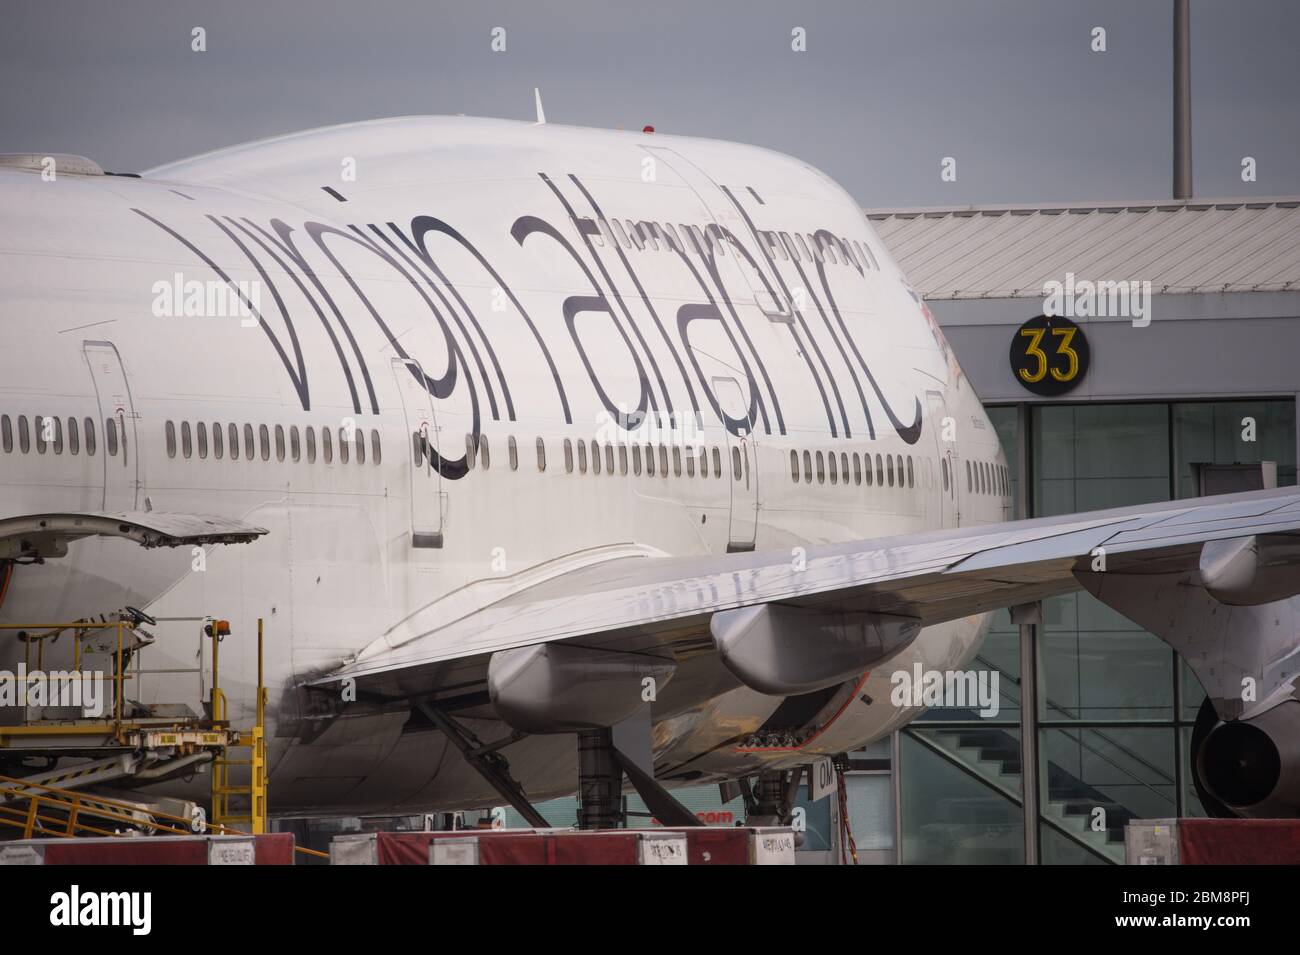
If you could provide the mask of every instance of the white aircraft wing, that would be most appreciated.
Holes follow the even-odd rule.
[[[146,548],[188,546],[250,542],[267,533],[265,529],[227,518],[208,515],[149,511],[144,512],[59,512],[16,516],[0,519],[0,558],[18,559],[64,557],[68,542],[91,536],[117,537],[133,541]]]
[[[1300,591],[1300,489],[1286,488],[819,546],[702,557],[624,558],[570,572],[524,589],[444,623],[395,628],[340,667],[311,681],[318,686],[349,677],[381,696],[410,696],[436,672],[438,683],[479,680],[491,653],[563,640],[588,648],[652,654],[693,644],[711,648],[720,637],[719,619],[733,628],[748,624],[725,615],[741,608],[774,607],[785,613],[878,615],[924,626],[1085,588],[1170,642],[1197,670],[1219,709],[1231,709],[1237,672],[1294,679],[1296,667],[1276,667],[1299,632],[1288,614],[1267,634],[1252,616]],[[1212,681],[1205,672],[1227,661]],[[806,628],[795,626],[790,632],[796,642]]]

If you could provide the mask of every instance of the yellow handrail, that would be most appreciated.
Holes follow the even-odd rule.
[[[150,828],[172,835],[196,835],[190,820],[159,810],[144,810],[134,804],[97,795],[91,796],[75,791],[0,775],[0,799],[29,801],[25,810],[0,803],[0,825],[22,829],[24,838],[33,838],[36,834],[68,838],[86,834],[116,837],[120,833],[83,822],[78,818],[83,813],[140,827],[139,813],[146,811],[151,819]],[[213,823],[205,823],[203,831],[220,835],[249,835],[238,830]],[[42,806],[67,812],[67,819],[63,820],[40,812]],[[295,851],[327,859],[329,854],[302,847],[295,847]]]

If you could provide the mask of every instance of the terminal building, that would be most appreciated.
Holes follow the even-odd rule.
[[[937,319],[998,430],[1014,477],[1017,517],[1034,517],[1177,499],[1215,491],[1296,484],[1297,398],[1300,387],[1300,197],[872,211],[871,223]],[[1045,602],[1040,623],[1015,628],[1002,612],[975,665],[1000,671],[1003,707],[995,720],[935,709],[898,735],[893,762],[891,862],[1103,863],[1123,861],[1123,825],[1128,819],[1204,815],[1190,772],[1189,740],[1204,694],[1195,677],[1167,645],[1083,593]],[[1077,371],[1050,339],[1041,343],[1046,365],[1065,379],[1046,389],[1033,382],[1042,364],[1025,359],[1022,326],[1045,314],[1052,282],[1077,288],[1086,283],[1150,282],[1143,316],[1075,314]]]

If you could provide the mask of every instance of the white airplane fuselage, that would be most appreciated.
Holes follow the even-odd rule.
[[[226,515],[269,530],[258,542],[193,553],[94,537],[73,543],[66,558],[15,567],[0,623],[63,622],[135,605],[158,617],[210,615],[231,620],[235,634],[221,646],[221,679],[236,724],[252,718],[256,619],[265,618],[272,811],[351,813],[483,806],[501,801],[439,735],[412,723],[409,708],[366,706],[320,717],[301,684],[344,663],[422,638],[431,618],[461,616],[534,582],[603,560],[768,549],[891,535],[1009,519],[1004,462],[996,434],[935,324],[851,198],[821,173],[788,156],[718,141],[462,118],[407,118],[329,128],[235,148],[130,178],[0,168],[0,517],[56,512],[151,511]],[[988,619],[977,615],[926,629],[900,656],[830,702],[810,737],[789,748],[746,743],[783,701],[736,686],[654,721],[655,759],[670,780],[719,779],[853,749],[895,730],[919,710],[889,706],[889,670],[962,668],[972,657]],[[531,798],[571,793],[576,783],[573,736],[529,736],[502,751]],[[198,665],[198,627],[164,627],[144,658],[149,669],[188,671]],[[142,703],[197,700],[205,676],[158,673],[133,690]],[[23,647],[0,635],[0,666],[15,667]]]

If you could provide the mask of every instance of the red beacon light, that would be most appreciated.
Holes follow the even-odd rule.
[[[643,127],[643,133],[651,134],[655,132],[655,127],[651,125],[647,125]]]

